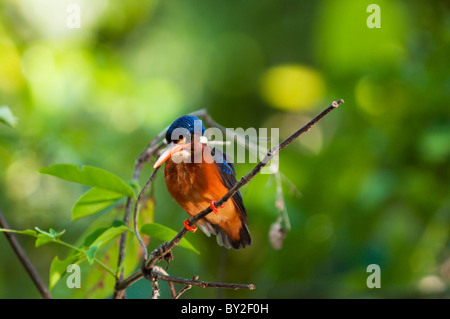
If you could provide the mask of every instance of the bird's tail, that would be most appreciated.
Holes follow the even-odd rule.
[[[205,220],[198,223],[199,228],[209,237],[211,234],[216,235],[216,238],[219,245],[224,247],[228,249],[231,248],[237,249],[247,247],[245,246],[251,245],[252,241],[246,222],[241,219],[240,228],[235,227],[231,228],[226,225],[220,225],[212,224]]]

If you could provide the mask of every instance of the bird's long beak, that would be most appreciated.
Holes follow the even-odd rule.
[[[155,163],[153,167],[153,168],[157,168],[159,166],[163,163],[174,154],[178,152],[183,150],[183,148],[187,145],[183,144],[176,144],[172,142],[170,142],[166,148],[163,151]]]

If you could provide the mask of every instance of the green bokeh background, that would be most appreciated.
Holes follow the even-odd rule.
[[[271,224],[277,220],[276,190],[268,175],[259,175],[242,190],[248,213],[253,245],[243,250],[225,252],[200,232],[186,236],[201,252],[200,256],[178,247],[169,269],[170,274],[189,278],[198,274],[202,280],[254,283],[256,291],[233,291],[193,288],[183,296],[191,298],[344,298],[449,297],[450,275],[449,225],[450,221],[449,171],[450,147],[449,93],[450,17],[447,1],[376,1],[380,8],[381,28],[368,29],[366,7],[374,1],[329,0],[318,1],[228,0],[160,1],[54,0],[3,0],[0,5],[0,105],[8,105],[19,121],[14,129],[0,124],[0,207],[12,228],[66,229],[65,240],[73,243],[98,216],[71,222],[71,207],[86,188],[37,173],[38,169],[58,162],[97,166],[130,180],[135,159],[152,138],[179,116],[203,108],[224,127],[278,127],[283,139],[336,99],[343,98],[345,103],[280,154],[280,168],[302,195],[298,196],[284,183],[284,196],[291,225],[280,251],[271,247],[268,236]],[[0,298],[39,298],[38,293],[2,234],[0,238]],[[154,221],[179,230],[186,215],[168,195],[161,173],[154,185],[155,208]],[[51,245],[35,248],[32,238],[17,237],[47,283],[51,259],[67,254],[67,248]],[[366,285],[368,264],[378,264],[381,269],[381,289],[369,289]],[[75,3],[81,7],[81,28],[67,28],[68,5]],[[149,298],[151,285],[143,279],[127,291],[130,298]],[[245,175],[255,164],[237,164],[237,177]],[[62,286],[54,291],[55,298],[69,296]],[[142,173],[141,185],[152,171],[147,166]],[[162,297],[169,297],[166,283],[161,283]]]

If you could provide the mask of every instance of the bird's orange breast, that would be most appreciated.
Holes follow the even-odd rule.
[[[165,178],[167,187],[169,192],[175,200],[190,216],[194,216],[209,206],[211,201],[220,199],[229,191],[223,184],[215,163],[209,163],[205,161],[201,163],[176,163],[171,159],[167,159],[165,169]],[[233,240],[239,240],[240,235],[239,232],[242,226],[242,214],[237,207],[233,200],[228,200],[222,209],[221,207],[218,214],[210,213],[204,218],[210,223],[219,226]],[[201,225],[202,220],[198,221]]]

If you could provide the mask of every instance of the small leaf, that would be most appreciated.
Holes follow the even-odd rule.
[[[87,235],[81,247],[86,247],[88,248],[94,246],[98,246],[99,249],[106,244],[111,241],[125,231],[130,230],[122,221],[114,221],[110,227],[103,227],[95,229],[91,233]]]
[[[98,188],[104,189],[124,195],[135,199],[135,194],[132,187],[131,187],[124,181],[121,178],[114,174],[102,169],[90,166],[84,166],[80,169],[77,165],[69,164],[57,164],[42,168],[38,171],[42,174],[46,174],[61,178],[62,179]]]
[[[60,238],[65,232],[65,230],[60,231],[62,232],[57,232],[53,229],[51,228],[50,227],[49,232],[44,231],[37,227],[35,227],[35,230],[41,234],[52,238],[56,240]]]
[[[37,227],[34,228],[38,231],[36,242],[35,240],[35,247],[39,247],[51,242],[55,241],[54,240],[53,236],[49,233],[41,230]]]
[[[37,234],[37,239],[35,243],[35,247],[39,247],[48,243],[58,241],[61,236],[65,233],[65,230],[64,230],[60,232],[56,232],[54,229],[50,228],[49,232],[44,231],[40,229],[36,226],[35,229],[39,234]]]
[[[93,245],[87,249],[83,249],[83,251],[90,265],[91,265],[94,263],[95,255],[99,247],[99,245]]]
[[[141,229],[141,233],[160,240],[165,241],[170,241],[176,236],[177,232],[163,225],[155,223],[148,223],[143,225]],[[186,248],[200,254],[198,250],[193,247],[193,246],[186,238],[182,238],[178,246]]]
[[[114,222],[112,226],[108,228],[103,232],[94,240],[90,246],[91,247],[96,246],[99,248],[101,247],[115,238],[121,234],[125,231],[129,230],[129,229],[123,222],[117,221],[118,222]]]
[[[92,188],[85,193],[79,198],[75,204],[72,209],[72,220],[74,220],[87,216],[91,215],[100,211],[115,203],[119,199],[125,195],[99,188]]]
[[[60,232],[56,232],[54,229],[50,228],[49,231],[49,232],[55,240],[59,240],[59,239],[65,232],[65,230],[64,230]]]
[[[49,282],[49,289],[51,290],[55,285],[67,271],[67,267],[71,264],[75,264],[81,261],[84,257],[85,256],[80,253],[76,253],[71,255],[65,259],[61,260],[56,256],[53,260],[50,267]]]
[[[17,118],[13,116],[13,115],[9,107],[7,106],[0,106],[0,123],[2,123],[12,128],[16,125],[17,121]]]
[[[81,266],[84,271],[81,280],[81,289],[61,289],[64,293],[63,298],[68,299],[80,299],[78,298],[101,299],[110,298],[116,282],[116,278],[105,274],[105,269],[97,266],[89,266],[86,261],[85,266]],[[139,267],[142,261],[140,258],[137,258],[139,252],[138,249],[139,246],[134,236],[127,236],[126,253],[124,256],[123,262],[124,278],[128,277],[134,273],[137,267]],[[116,270],[119,273],[117,266],[118,251],[117,238],[116,239],[105,245],[96,254],[96,259],[112,269]],[[65,288],[65,283],[61,283],[61,287]],[[98,238],[98,232],[96,230],[91,234],[96,233]],[[101,233],[106,229],[99,229]],[[55,296],[55,298],[60,298],[60,296]],[[82,254],[84,259],[86,255]]]
[[[35,243],[35,247],[39,247],[51,242],[54,242],[54,239],[46,235],[42,234],[38,234],[38,236]]]
[[[36,225],[35,230],[41,234],[46,235],[50,237],[52,237],[52,235],[48,232],[42,230],[38,227]]]

